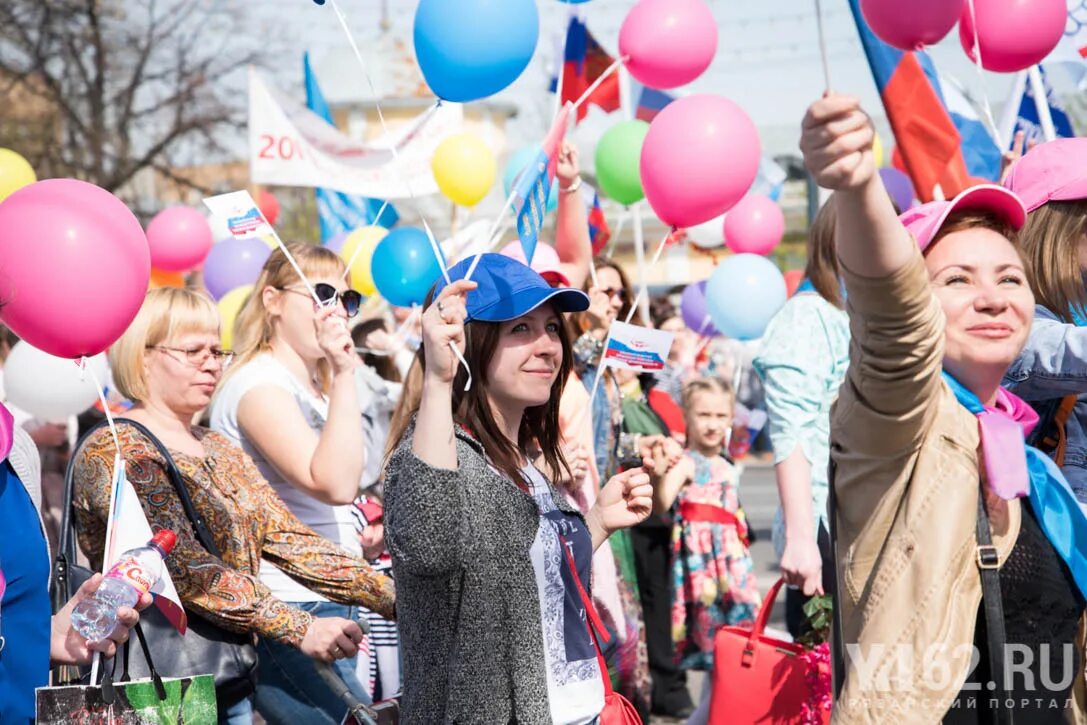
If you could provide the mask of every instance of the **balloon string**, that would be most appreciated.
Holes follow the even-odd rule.
[[[85,356],[80,359],[78,365],[82,374],[88,374],[95,386],[98,396],[103,408],[109,430],[116,446],[118,455],[121,455],[121,445],[110,407],[106,398],[103,385],[95,373],[92,367],[88,366],[88,358]]]
[[[648,292],[648,280],[644,280],[642,285],[637,295],[628,312],[625,322],[629,324],[643,297],[647,296]],[[669,239],[676,230],[674,227],[666,233],[664,237],[658,245],[655,251],[649,266],[654,268],[658,263]]]
[[[821,8],[821,0],[815,0],[815,11],[818,37],[823,71],[825,83],[825,88],[828,93],[831,91],[831,81],[827,48],[824,26],[823,15]]]
[[[507,198],[501,210],[488,231],[486,249],[492,249],[495,244],[495,236],[500,224],[505,220],[507,212],[510,210],[516,198],[517,192],[517,180],[515,179],[511,192]],[[474,257],[463,279],[470,280],[482,256],[482,252]],[[501,233],[504,234],[504,227]]]
[[[351,268],[362,251],[363,247],[363,244],[358,244],[347,263],[343,278],[345,280],[349,279]],[[385,200],[379,210],[373,222],[376,225],[384,213],[390,202]]]
[[[984,77],[977,18],[974,0],[967,0],[973,27],[973,44],[975,64],[978,76],[985,122],[992,139],[999,144],[999,134],[989,98],[986,89]]]
[[[624,56],[616,60],[597,79],[594,83],[589,86],[573,105],[574,110],[579,108],[591,95],[609,76],[620,68],[625,62],[629,60],[629,56]],[[558,112],[554,115],[557,119]]]
[[[373,98],[376,111],[384,134],[389,140],[389,149],[399,170],[400,168],[400,156],[394,143],[379,100],[380,98],[357,43],[336,0],[329,1],[344,32],[366,80]],[[433,252],[447,284],[451,282],[444,260],[433,234],[427,229],[427,235]],[[416,202],[417,198],[409,176],[401,169],[402,179],[411,199]],[[426,228],[426,218],[419,212]],[[440,99],[435,107],[441,104]]]

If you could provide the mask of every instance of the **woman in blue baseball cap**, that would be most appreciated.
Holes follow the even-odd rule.
[[[572,366],[571,343],[561,314],[587,309],[589,297],[574,288],[554,288],[525,264],[498,254],[484,254],[470,281],[464,280],[470,259],[448,270],[452,284],[439,283],[422,317],[423,343],[418,354],[424,373],[423,391],[412,421],[390,435],[397,444],[386,468],[386,534],[397,584],[403,660],[402,722],[593,722],[604,706],[606,672],[601,672],[580,589],[588,587],[592,553],[612,532],[641,522],[651,511],[653,489],[648,471],[640,468],[616,476],[605,486],[594,508],[584,517],[555,492],[549,479],[570,473],[561,451],[558,402]],[[468,369],[460,363],[453,347],[462,353]]]

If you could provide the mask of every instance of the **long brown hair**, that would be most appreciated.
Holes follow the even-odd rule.
[[[562,350],[562,359],[550,399],[543,405],[526,408],[520,425],[517,442],[508,440],[495,421],[487,393],[487,368],[500,340],[502,323],[473,321],[465,326],[466,343],[464,356],[471,369],[473,383],[468,391],[463,390],[468,378],[463,366],[459,367],[453,382],[452,407],[455,424],[461,425],[481,443],[491,464],[521,487],[525,487],[520,463],[526,450],[538,449],[543,457],[548,471],[557,478],[563,474],[570,477],[570,468],[561,451],[561,435],[559,419],[559,405],[563,390],[572,370],[572,344],[565,325],[558,324],[558,334]],[[420,404],[421,383],[418,395],[406,388],[390,425],[389,439],[391,452],[399,444]],[[425,343],[419,347],[407,386],[412,388],[411,379],[417,374],[420,381],[425,375]]]
[[[1051,201],[1030,213],[1020,236],[1022,251],[1026,261],[1029,280],[1037,302],[1066,322],[1073,322],[1073,310],[1087,315],[1087,290],[1084,283],[1084,275],[1079,260],[1079,245],[1087,232],[1087,199],[1067,201]]]
[[[250,295],[237,316],[234,327],[233,345],[236,356],[233,363],[225,374],[224,379],[264,352],[271,351],[270,343],[274,332],[272,316],[264,304],[263,290],[267,288],[282,289],[296,285],[302,282],[282,249],[277,248],[270,256],[261,271]],[[308,278],[327,276],[331,277],[342,276],[346,268],[344,261],[334,252],[327,248],[302,242],[293,242],[286,245],[288,250]],[[323,359],[318,362],[318,374],[320,387],[327,393],[331,378],[329,362]]]
[[[837,214],[834,196],[831,196],[817,213],[811,225],[807,242],[807,261],[804,274],[821,297],[839,309],[843,308],[839,265],[836,250],[836,224]]]

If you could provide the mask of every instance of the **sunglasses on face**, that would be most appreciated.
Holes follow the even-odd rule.
[[[362,295],[354,290],[339,291],[332,285],[325,283],[317,283],[314,287],[315,294],[322,305],[336,304],[337,298],[343,306],[349,318],[357,315],[360,309],[362,301]],[[279,289],[310,297],[308,290],[289,287]]]
[[[623,288],[602,288],[602,292],[610,298],[613,297],[618,297],[619,301],[624,301],[626,298],[626,290]]]

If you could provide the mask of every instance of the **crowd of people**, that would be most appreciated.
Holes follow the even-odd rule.
[[[346,282],[341,257],[317,244],[293,243],[272,253],[234,325],[234,350],[222,349],[218,309],[200,289],[155,288],[108,356],[113,390],[131,406],[115,422],[124,465],[153,530],[172,529],[179,537],[167,565],[188,615],[257,648],[252,668],[216,678],[221,722],[340,722],[348,707],[318,671],[323,661],[362,703],[398,697],[404,723],[597,723],[614,688],[647,723],[652,713],[707,723],[712,687],[692,702],[686,672],[712,670],[718,629],[752,624],[762,604],[741,497],[742,466],[735,456],[752,434],[738,417],[740,386],[757,387],[766,416],[781,507],[773,524],[773,549],[787,585],[786,626],[793,638],[812,631],[804,607],[812,596],[831,595],[839,623],[835,722],[890,722],[909,692],[907,722],[998,722],[1010,709],[1035,724],[1087,716],[1083,625],[1087,584],[1087,404],[1081,398],[1087,361],[1087,141],[1043,143],[1013,163],[1001,185],[973,186],[952,199],[896,210],[876,174],[871,123],[854,98],[830,94],[809,107],[800,144],[809,170],[833,194],[810,226],[804,282],[744,361],[729,341],[706,338],[683,324],[676,295],[659,295],[635,321],[676,335],[664,369],[639,375],[602,359],[609,329],[639,298],[622,263],[591,253],[575,148],[561,147],[555,243],[526,262],[519,244],[450,266],[421,308],[376,314]],[[116,444],[105,426],[75,441],[67,421],[20,421],[4,410],[0,425],[6,458],[0,477],[0,528],[24,534],[0,539],[3,627],[0,643],[0,720],[32,721],[34,687],[46,685],[48,664],[87,664],[93,649],[110,658],[140,615],[127,609],[110,641],[87,644],[69,629],[70,607],[97,587],[96,576],[48,623],[49,552],[60,517],[42,502],[41,448],[65,446],[79,546],[93,567],[101,569]],[[177,474],[215,545],[209,551],[173,482]],[[1030,649],[1024,679],[1007,676],[1009,644]],[[946,653],[950,676],[932,685],[929,651]],[[899,689],[871,687],[871,672],[892,672]],[[904,661],[892,645],[903,643],[916,654]]]

